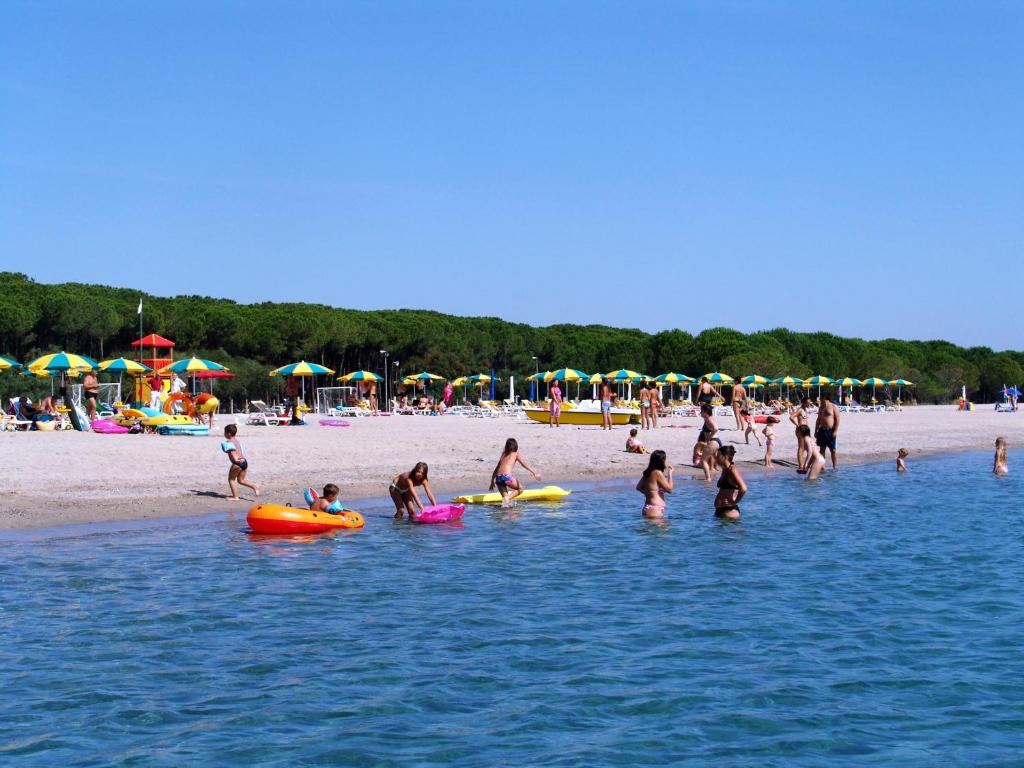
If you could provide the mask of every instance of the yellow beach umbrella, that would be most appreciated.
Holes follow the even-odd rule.
[[[382,377],[369,371],[362,370],[349,373],[338,377],[339,380],[347,382],[356,381],[371,381],[378,382],[383,380]]]
[[[98,365],[96,361],[91,358],[79,355],[61,352],[41,356],[27,364],[26,368],[33,370],[46,369],[44,370],[64,372],[74,370],[85,371],[96,369]]]
[[[274,369],[268,374],[272,377],[279,376],[287,376],[310,377],[318,375],[332,375],[335,371],[320,365],[303,361],[302,361]]]

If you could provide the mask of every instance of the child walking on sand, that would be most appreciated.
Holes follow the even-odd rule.
[[[630,429],[630,435],[626,442],[626,451],[632,453],[644,454],[649,452],[637,436],[639,431],[635,428]]]
[[[254,491],[255,495],[259,498],[259,487],[246,481],[246,474],[248,467],[248,463],[243,453],[237,437],[237,424],[227,424],[224,429],[225,440],[221,443],[222,452],[226,453],[231,463],[228,478],[228,483],[231,493],[230,500],[235,501],[240,500],[238,493],[238,485],[242,485]]]
[[[489,490],[497,489],[503,499],[502,506],[506,507],[513,503],[515,498],[523,492],[524,488],[512,473],[517,463],[532,474],[535,480],[540,481],[542,476],[533,470],[524,458],[519,455],[517,442],[513,437],[506,440],[504,449],[492,474]]]
[[[754,435],[756,441],[759,447],[762,445],[760,439],[757,435],[754,423],[754,418],[747,409],[742,409],[740,413],[744,427],[745,444],[749,444],[749,439],[750,435]]]
[[[909,455],[909,451],[905,448],[900,448],[897,455],[896,466],[897,472],[906,472],[907,468],[905,462],[905,458]]]
[[[762,433],[765,438],[765,450],[764,463],[767,468],[772,467],[772,450],[775,443],[775,437],[773,425],[779,423],[779,419],[774,416],[768,416],[766,425],[762,431]]]
[[[1005,437],[998,437],[995,442],[995,451],[993,471],[995,475],[1005,475],[1008,471],[1008,459],[1007,442]]]

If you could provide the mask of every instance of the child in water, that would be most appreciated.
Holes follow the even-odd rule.
[[[642,442],[637,437],[639,431],[635,428],[630,429],[630,435],[626,442],[626,451],[632,453],[644,454],[649,452]]]
[[[506,507],[513,503],[515,498],[523,492],[524,488],[512,473],[517,463],[532,474],[535,480],[540,481],[542,476],[533,470],[522,456],[518,455],[518,442],[513,438],[509,438],[492,474],[489,490],[497,489],[503,499],[502,506]]]
[[[418,513],[423,511],[423,506],[416,491],[416,487],[422,487],[431,505],[436,505],[436,500],[429,483],[428,476],[429,466],[424,462],[418,462],[410,471],[398,474],[393,478],[389,487],[389,493],[396,507],[395,519],[401,519],[406,511],[410,520],[415,520]]]
[[[644,517],[653,518],[664,518],[665,506],[664,493],[670,493],[673,489],[673,467],[668,467],[666,471],[667,457],[665,450],[654,450],[650,456],[649,464],[636,486],[636,490],[644,494],[645,502],[642,512]]]
[[[897,472],[906,472],[907,468],[905,462],[905,458],[909,455],[909,451],[905,448],[900,448],[897,455],[896,466]]]
[[[995,475],[1005,475],[1008,471],[1008,461],[1007,442],[1005,437],[998,437],[995,442],[995,451],[993,471]]]
[[[757,435],[754,423],[754,418],[747,409],[742,409],[740,413],[744,427],[745,444],[749,444],[749,436],[753,434],[759,447],[761,446],[760,438]]]
[[[240,500],[238,493],[238,485],[242,485],[251,489],[259,498],[259,486],[246,481],[246,474],[248,467],[248,463],[241,449],[240,443],[237,438],[237,424],[227,424],[224,429],[224,440],[221,445],[222,451],[226,453],[231,463],[228,478],[228,483],[231,493],[230,500],[235,501]]]
[[[311,488],[307,493],[306,498],[310,510],[315,511],[322,511],[333,514],[336,514],[341,511],[341,505],[338,499],[340,492],[338,485],[328,483],[324,486],[322,494],[318,498]]]
[[[765,450],[764,463],[767,468],[772,467],[772,451],[775,441],[775,437],[773,425],[779,423],[779,418],[770,415],[767,419],[766,425],[762,432],[765,438]]]
[[[807,480],[816,480],[825,465],[825,460],[816,443],[807,424],[802,424],[795,429],[797,437],[804,450],[805,458],[804,467],[796,469],[798,473],[807,475]]]

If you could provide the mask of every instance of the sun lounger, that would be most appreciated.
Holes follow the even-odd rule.
[[[280,424],[282,417],[262,400],[252,400],[247,407],[247,417],[246,424],[253,425],[276,426]]]

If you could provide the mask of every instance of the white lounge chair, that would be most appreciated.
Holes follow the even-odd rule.
[[[262,400],[254,400],[249,402],[247,409],[247,418],[246,423],[250,425],[279,426],[282,417]]]

